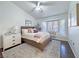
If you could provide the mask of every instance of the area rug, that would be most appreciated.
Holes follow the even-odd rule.
[[[60,41],[53,40],[45,47],[44,51],[40,51],[40,50],[28,44],[24,43],[13,48],[7,50],[3,52],[2,53],[4,58],[60,58]]]

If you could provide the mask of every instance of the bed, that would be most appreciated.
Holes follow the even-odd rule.
[[[21,32],[22,36],[21,34],[22,41],[35,47],[41,50],[42,52],[44,49],[51,40],[50,38],[50,34],[46,32],[36,32],[28,33],[27,29],[29,28],[26,27],[21,27]],[[29,27],[32,29],[34,29],[34,27]],[[26,31],[25,32],[25,30],[26,30]]]

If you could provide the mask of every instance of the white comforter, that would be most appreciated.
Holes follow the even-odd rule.
[[[24,38],[35,41],[39,43],[42,43],[49,38],[50,38],[50,34],[46,32],[40,32],[36,33],[28,33],[22,34],[22,38]],[[39,37],[34,37],[37,36]]]

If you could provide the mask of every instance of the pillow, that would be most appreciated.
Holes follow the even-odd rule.
[[[28,29],[22,29],[22,34],[24,34],[28,33]]]
[[[34,33],[34,29],[31,29],[31,32]]]
[[[28,33],[34,33],[34,30],[32,28],[28,28]]]
[[[34,30],[34,33],[37,33],[38,31],[39,30]]]
[[[37,33],[39,31],[35,28],[33,29],[34,33]]]
[[[28,33],[32,33],[31,29],[29,27],[28,29]]]

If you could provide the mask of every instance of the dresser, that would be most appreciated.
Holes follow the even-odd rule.
[[[3,50],[4,50],[13,46],[18,45],[16,44],[21,44],[21,34],[19,33],[15,34],[5,35],[3,35]]]

